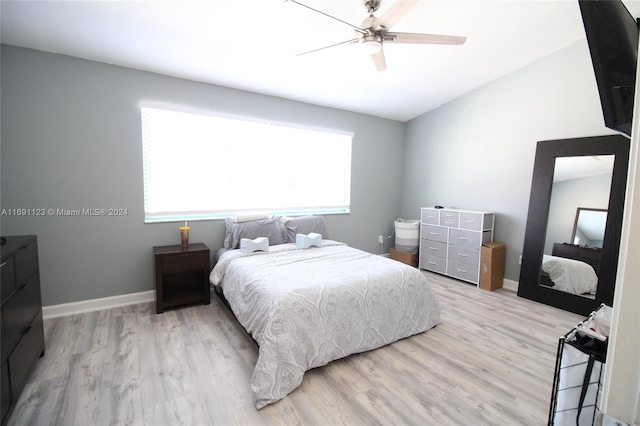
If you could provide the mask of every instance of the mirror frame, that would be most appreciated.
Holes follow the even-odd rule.
[[[615,287],[628,169],[630,139],[620,135],[603,136],[545,141],[539,141],[537,145],[526,228],[518,291],[518,296],[583,315],[588,315],[603,303],[612,306]],[[600,271],[595,299],[556,290],[539,285],[541,265],[545,242],[555,163],[556,157],[599,156],[602,155],[615,155],[603,246],[601,252]]]

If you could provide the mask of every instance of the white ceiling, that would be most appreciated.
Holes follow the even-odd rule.
[[[143,70],[394,119],[407,121],[489,82],[585,38],[577,0],[467,0],[421,0],[393,27],[393,31],[443,34],[468,36],[467,42],[461,46],[385,44],[387,71],[377,72],[370,58],[356,45],[333,48],[301,57],[295,54],[354,38],[353,28],[292,3],[280,0],[68,1],[3,1],[0,10],[2,43],[58,53]],[[361,0],[300,0],[306,4],[358,26],[367,15]],[[640,16],[640,1],[625,2],[634,16]],[[384,0],[375,16],[381,16],[394,0]]]

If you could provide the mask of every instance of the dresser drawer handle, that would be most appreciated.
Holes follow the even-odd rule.
[[[464,273],[467,273],[467,271],[463,269],[457,268],[456,267],[457,271]]]
[[[428,261],[428,263],[432,265],[436,265],[436,262],[432,261]]]
[[[469,238],[467,237],[459,237],[460,240],[469,240]]]
[[[465,253],[458,253],[458,256],[461,257],[467,257],[469,256]]]
[[[434,250],[437,250],[437,247],[428,247],[428,249],[436,251]]]
[[[439,235],[439,233],[431,231],[430,234],[433,235]]]
[[[4,263],[0,264],[0,268],[5,266],[7,263],[8,262],[2,262]]]
[[[473,223],[477,223],[476,222],[475,220],[465,220],[465,223],[471,223],[469,224]]]

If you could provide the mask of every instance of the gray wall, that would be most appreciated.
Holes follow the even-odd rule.
[[[48,305],[153,290],[151,246],[177,243],[177,224],[143,224],[143,217],[139,101],[150,100],[344,130],[354,132],[352,183],[352,213],[326,217],[331,237],[367,251],[378,253],[377,235],[391,235],[395,217],[418,218],[420,207],[437,205],[497,212],[495,240],[507,244],[506,279],[519,280],[518,256],[522,250],[536,141],[608,134],[613,133],[604,127],[586,41],[582,41],[483,87],[405,124],[373,117],[52,54],[2,45],[1,208],[128,208],[126,217],[26,217],[2,216],[0,224],[2,235],[31,234],[39,235],[44,305]],[[213,248],[222,245],[224,226],[221,221],[192,222],[192,241],[203,241]],[[225,159],[211,159],[212,167]]]
[[[476,210],[497,212],[495,240],[507,244],[505,278],[518,281],[520,269],[518,260],[523,247],[535,151],[537,141],[612,134],[604,125],[586,39],[563,50],[551,55],[407,123],[407,135],[405,153],[405,172],[401,215],[406,216],[418,216],[420,207],[438,205]]]
[[[371,252],[379,253],[378,234],[391,234],[394,219],[399,216],[403,173],[405,127],[403,123],[236,90],[37,51],[2,45],[1,70],[1,209],[34,208],[54,209],[115,208],[129,209],[125,217],[1,216],[1,235],[38,234],[43,305],[50,305],[132,293],[154,289],[151,246],[179,243],[177,223],[143,224],[142,158],[139,101],[148,100],[349,131],[353,133],[351,214],[326,216],[330,237]],[[190,222],[192,241],[202,241],[214,249],[223,245],[224,221]],[[211,167],[227,159],[211,158]]]

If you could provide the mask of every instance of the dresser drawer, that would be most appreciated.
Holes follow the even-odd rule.
[[[4,301],[15,289],[15,276],[14,261],[14,257],[8,257],[5,261],[0,262],[1,268],[0,266],[1,275],[0,279],[1,291],[1,299],[4,303]]]
[[[444,210],[440,210],[440,220],[439,222],[440,226],[455,227],[459,227],[460,213],[461,212]]]
[[[470,248],[475,248],[479,250],[481,245],[481,241],[482,235],[480,232],[458,229],[451,229],[449,235],[449,243],[455,245]]]
[[[4,358],[13,347],[23,332],[25,325],[40,309],[41,305],[41,299],[39,281],[39,274],[35,274],[27,283],[22,285],[18,289],[2,306],[3,333],[2,338],[2,357]]]
[[[439,223],[439,211],[436,209],[422,209],[421,212],[421,222],[425,224],[438,225]]]
[[[483,219],[484,215],[480,213],[475,213],[461,212],[460,217],[460,228],[464,229],[475,230],[479,231],[482,230]]]
[[[162,273],[171,273],[203,269],[205,264],[208,264],[208,254],[204,252],[200,253],[190,253],[170,255],[164,255],[162,258]]]
[[[448,228],[444,227],[423,224],[421,227],[421,238],[433,241],[447,242],[448,234]]]
[[[8,413],[11,406],[11,390],[9,376],[9,364],[6,360],[2,365],[0,372],[1,382],[1,388],[0,392],[1,398],[0,404],[1,412],[1,419],[4,424],[5,417]]]
[[[15,261],[16,285],[19,286],[26,282],[35,274],[38,269],[38,261],[37,242],[33,241],[28,245],[15,253]]]
[[[480,258],[480,250],[457,245],[448,245],[448,260],[451,261],[478,266]]]
[[[419,263],[420,268],[434,272],[444,274],[446,273],[446,260],[447,259],[423,253],[420,253],[420,265]]]
[[[477,213],[461,212],[460,219],[460,228],[465,229],[481,231],[488,229],[493,229],[494,214],[490,213]]]
[[[478,273],[479,269],[478,266],[471,265],[457,262],[453,261],[447,261],[447,274],[453,277],[478,284]]]
[[[443,242],[435,241],[425,239],[421,239],[420,252],[426,254],[442,258],[446,258],[447,252],[447,244]]]
[[[12,395],[20,395],[26,383],[29,374],[35,362],[42,353],[44,349],[43,320],[39,310],[30,323],[22,330],[19,342],[9,357],[8,361],[11,381]]]

